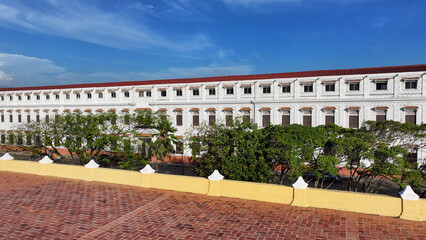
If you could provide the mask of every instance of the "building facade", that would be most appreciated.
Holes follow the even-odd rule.
[[[215,77],[202,78],[125,82],[83,84],[37,87],[7,88],[0,89],[0,130],[4,132],[13,128],[16,124],[32,121],[41,121],[46,118],[53,118],[55,114],[70,112],[92,113],[113,111],[130,113],[144,110],[165,111],[172,119],[179,135],[183,135],[188,129],[204,122],[225,122],[240,116],[245,121],[253,121],[261,127],[271,124],[289,125],[294,123],[309,126],[315,126],[332,123],[345,127],[358,128],[366,120],[392,120],[417,124],[426,122],[426,65],[402,66],[333,70],[297,72],[270,74]],[[421,159],[426,154],[420,151],[417,158]]]

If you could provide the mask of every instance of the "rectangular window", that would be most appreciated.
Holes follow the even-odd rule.
[[[332,124],[336,123],[335,122],[334,119],[335,119],[334,115],[326,115],[325,118],[325,125]]]
[[[305,93],[309,93],[313,92],[313,84],[306,84],[308,85],[304,85],[304,91]]]
[[[23,145],[23,137],[20,133],[17,137],[17,145]]]
[[[111,98],[116,98],[116,92],[111,92]]]
[[[151,95],[151,91],[146,91],[145,94],[146,97],[151,97],[152,93]]]
[[[31,121],[31,116],[29,115],[27,115],[27,123],[30,123]]]
[[[200,94],[199,89],[192,89],[192,95],[195,96],[199,96]]]
[[[271,86],[263,86],[262,89],[263,94],[270,94],[271,92]]]
[[[151,157],[152,148],[149,145],[152,140],[151,138],[140,138],[141,142],[141,143],[138,147],[138,151],[140,155],[145,157],[146,158]]]
[[[312,126],[312,111],[309,110],[309,111],[304,110],[303,113],[303,126]]]
[[[55,97],[56,100],[59,100],[60,99],[60,95],[58,94],[56,94]]]
[[[233,95],[234,93],[234,88],[233,87],[230,87],[226,88],[226,94],[229,95]]]
[[[21,95],[18,95],[18,100],[21,101],[22,99]]]
[[[282,88],[282,93],[290,93],[291,91],[291,85],[289,84],[287,85],[283,85]]]
[[[22,117],[20,113],[18,116],[18,122],[21,123],[22,121]]]
[[[418,159],[418,150],[416,149],[410,149],[412,150],[408,151],[407,160],[409,163],[413,164],[417,163]]]
[[[30,100],[32,98],[30,97],[32,96],[28,95],[26,96],[27,100]]]
[[[251,86],[248,86],[243,88],[244,94],[252,94],[252,90]]]
[[[70,99],[70,94],[66,94],[66,99]]]
[[[384,82],[382,81],[378,82],[376,82],[376,90],[380,91],[383,90],[387,90],[387,81]]]
[[[227,112],[225,116],[225,122],[226,126],[232,126],[233,124],[233,117],[232,112]]]
[[[110,120],[111,124],[115,125],[117,123],[117,119],[115,115],[114,115],[110,117],[112,118]]]
[[[242,112],[243,116],[242,119],[243,123],[249,123],[250,121],[250,111],[244,111]]]
[[[140,98],[144,97],[144,91],[139,91],[139,96]]]
[[[13,121],[13,115],[10,115],[9,119],[11,124]]]
[[[125,114],[123,118],[124,120],[124,124],[129,125],[130,123],[130,115],[129,114]]]
[[[4,114],[2,114],[1,117],[1,122],[4,122],[5,120]]]
[[[80,99],[81,97],[80,93],[76,93],[75,96],[76,99]]]
[[[183,154],[183,152],[184,146],[182,141],[178,141],[176,144],[176,154]]]
[[[405,110],[405,123],[411,123],[416,124],[416,110],[406,109]]]
[[[129,98],[130,96],[130,92],[128,91],[124,91],[124,96],[125,98]]]
[[[210,113],[209,116],[209,126],[213,126],[215,124],[216,118],[215,114],[214,113]]]
[[[349,84],[349,90],[352,91],[359,91],[360,89],[360,82],[352,82],[350,83]]]
[[[50,95],[45,95],[46,100],[49,100],[50,99]]]
[[[87,99],[91,99],[92,98],[92,94],[91,93],[87,93]]]
[[[200,124],[199,119],[199,114],[198,112],[194,112],[193,115],[193,126],[199,126],[199,122]]]
[[[15,136],[13,135],[9,135],[8,138],[8,144],[10,145],[14,145]]]
[[[262,116],[262,127],[266,127],[270,125],[270,113],[264,113]]]
[[[412,90],[417,89],[417,80],[409,80],[411,81],[406,81],[405,84],[405,89],[410,89]]]
[[[290,126],[290,115],[289,111],[285,111],[284,113],[283,111],[282,120],[282,126]]]
[[[177,112],[176,115],[176,125],[178,126],[182,126],[183,124],[183,117],[182,112]]]
[[[386,121],[386,110],[384,109],[376,109],[376,121]]]
[[[27,135],[26,140],[26,145],[31,146],[32,144],[32,140],[31,135]]]
[[[216,95],[216,89],[214,88],[209,88],[208,91],[210,96]]]
[[[36,100],[40,100],[40,95],[36,95]]]
[[[36,122],[40,122],[40,115],[38,113],[36,116]]]
[[[357,111],[349,111],[349,128],[359,128],[359,111],[355,110]]]
[[[45,118],[45,122],[48,123],[49,123],[49,115],[46,115]]]
[[[327,83],[329,84],[325,84],[325,91],[328,92],[335,92],[335,83]]]
[[[183,96],[183,92],[182,89],[176,89],[176,96]]]
[[[332,124],[336,123],[335,122],[335,111],[333,110],[325,110],[325,125]]]
[[[98,98],[102,99],[103,97],[103,93],[101,92],[98,93]]]
[[[166,97],[167,95],[167,94],[166,90],[160,90],[160,96],[162,97]]]

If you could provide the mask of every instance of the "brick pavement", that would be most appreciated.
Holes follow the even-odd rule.
[[[426,222],[417,222],[386,217],[322,209],[293,207],[288,205],[277,204],[218,197],[211,197],[193,194],[158,190],[95,182],[90,182],[5,172],[0,172],[0,239],[181,239],[426,239]]]

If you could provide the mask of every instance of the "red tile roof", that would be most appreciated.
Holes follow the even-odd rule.
[[[214,77],[195,78],[177,79],[151,80],[141,81],[114,82],[102,83],[72,84],[74,85],[59,85],[47,86],[27,87],[5,88],[0,88],[0,91],[12,91],[35,90],[63,89],[78,88],[101,87],[118,87],[125,86],[144,85],[186,83],[216,82],[227,81],[255,80],[262,79],[287,78],[312,77],[327,76],[349,75],[366,74],[394,73],[403,72],[409,72],[426,71],[426,64],[422,64],[418,65],[395,66],[383,67],[364,68],[346,69],[327,70],[277,73],[267,74],[245,75],[224,76]]]

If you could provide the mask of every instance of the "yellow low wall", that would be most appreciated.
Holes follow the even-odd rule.
[[[219,196],[238,198],[276,203],[289,204],[292,202],[293,196],[293,188],[281,185],[258,183],[247,182],[239,181],[226,180],[222,180],[218,182],[219,186]]]
[[[176,191],[215,196],[219,196],[286,204],[291,204],[295,206],[323,208],[395,217],[399,217],[411,220],[426,221],[426,200],[420,199],[417,201],[403,200],[399,198],[380,195],[367,194],[310,188],[304,189],[294,189],[290,187],[279,185],[227,180],[211,181],[205,178],[162,174],[144,174],[134,171],[100,168],[90,169],[82,166],[78,166],[59,164],[41,164],[36,162],[14,160],[0,161],[0,171],[7,171],[23,173],[58,177],[91,181],[95,181]]]
[[[178,191],[183,192],[187,192],[201,194],[207,194],[209,187],[209,180],[199,177],[181,176],[177,175],[159,174],[149,174],[150,178],[150,187],[160,189]]]
[[[306,188],[306,198],[308,206],[311,207],[331,209],[355,212],[371,214],[376,214],[386,216],[398,217],[402,213],[401,203],[401,199],[393,197],[361,193],[347,192],[332,190]]]
[[[426,200],[424,199],[419,199],[417,204],[419,209],[419,215],[421,219],[421,220],[426,221]]]

